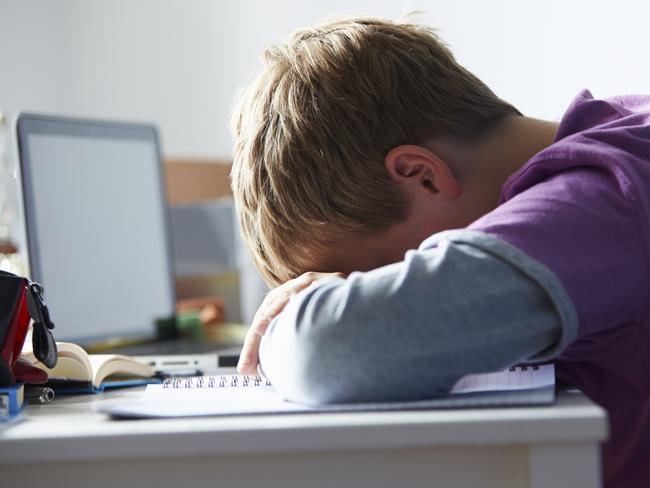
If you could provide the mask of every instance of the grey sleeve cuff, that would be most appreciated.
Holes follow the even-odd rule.
[[[562,332],[559,339],[555,344],[532,357],[527,362],[538,362],[547,361],[558,355],[570,344],[576,339],[578,330],[578,320],[576,310],[564,287],[558,277],[548,268],[516,247],[487,233],[471,230],[461,229],[445,231],[435,234],[421,243],[418,249],[423,250],[435,247],[444,241],[471,245],[493,255],[506,262],[536,282],[546,293],[553,304],[560,319]]]

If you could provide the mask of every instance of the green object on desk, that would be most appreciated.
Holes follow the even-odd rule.
[[[192,310],[179,313],[176,319],[176,324],[180,337],[190,339],[197,341],[204,341],[204,326],[201,320],[199,311]]]

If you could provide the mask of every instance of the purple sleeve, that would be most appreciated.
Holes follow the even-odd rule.
[[[564,286],[576,309],[579,323],[578,340],[623,326],[633,324],[650,330],[648,315],[648,295],[649,283],[646,251],[648,236],[643,235],[640,215],[633,201],[620,192],[616,178],[599,168],[585,166],[555,175],[531,187],[507,201],[492,212],[473,223],[469,228],[491,234],[515,246],[543,264],[556,274]]]

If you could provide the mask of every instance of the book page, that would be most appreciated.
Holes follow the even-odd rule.
[[[89,357],[85,350],[79,346],[73,343],[61,342],[57,342],[58,357],[57,364],[54,368],[50,369],[37,360],[32,350],[30,341],[30,347],[23,347],[22,357],[35,366],[40,368],[48,372],[48,376],[52,378],[61,378],[90,381],[92,380],[93,370]]]
[[[94,354],[89,356],[89,360],[92,366],[93,376],[93,385],[98,388],[108,377],[115,376],[122,378],[144,378],[153,376],[154,372],[152,367],[134,358],[122,355],[106,354]]]

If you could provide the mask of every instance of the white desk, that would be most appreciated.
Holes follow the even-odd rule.
[[[413,486],[472,487],[594,488],[600,485],[599,443],[606,437],[606,413],[580,394],[560,393],[558,404],[552,407],[441,411],[318,414],[163,420],[115,421],[92,411],[91,405],[133,398],[140,390],[130,389],[99,396],[58,397],[52,404],[27,407],[25,421],[0,432],[0,474],[3,486],[75,486],[92,488],[153,487],[342,487],[409,487]]]

